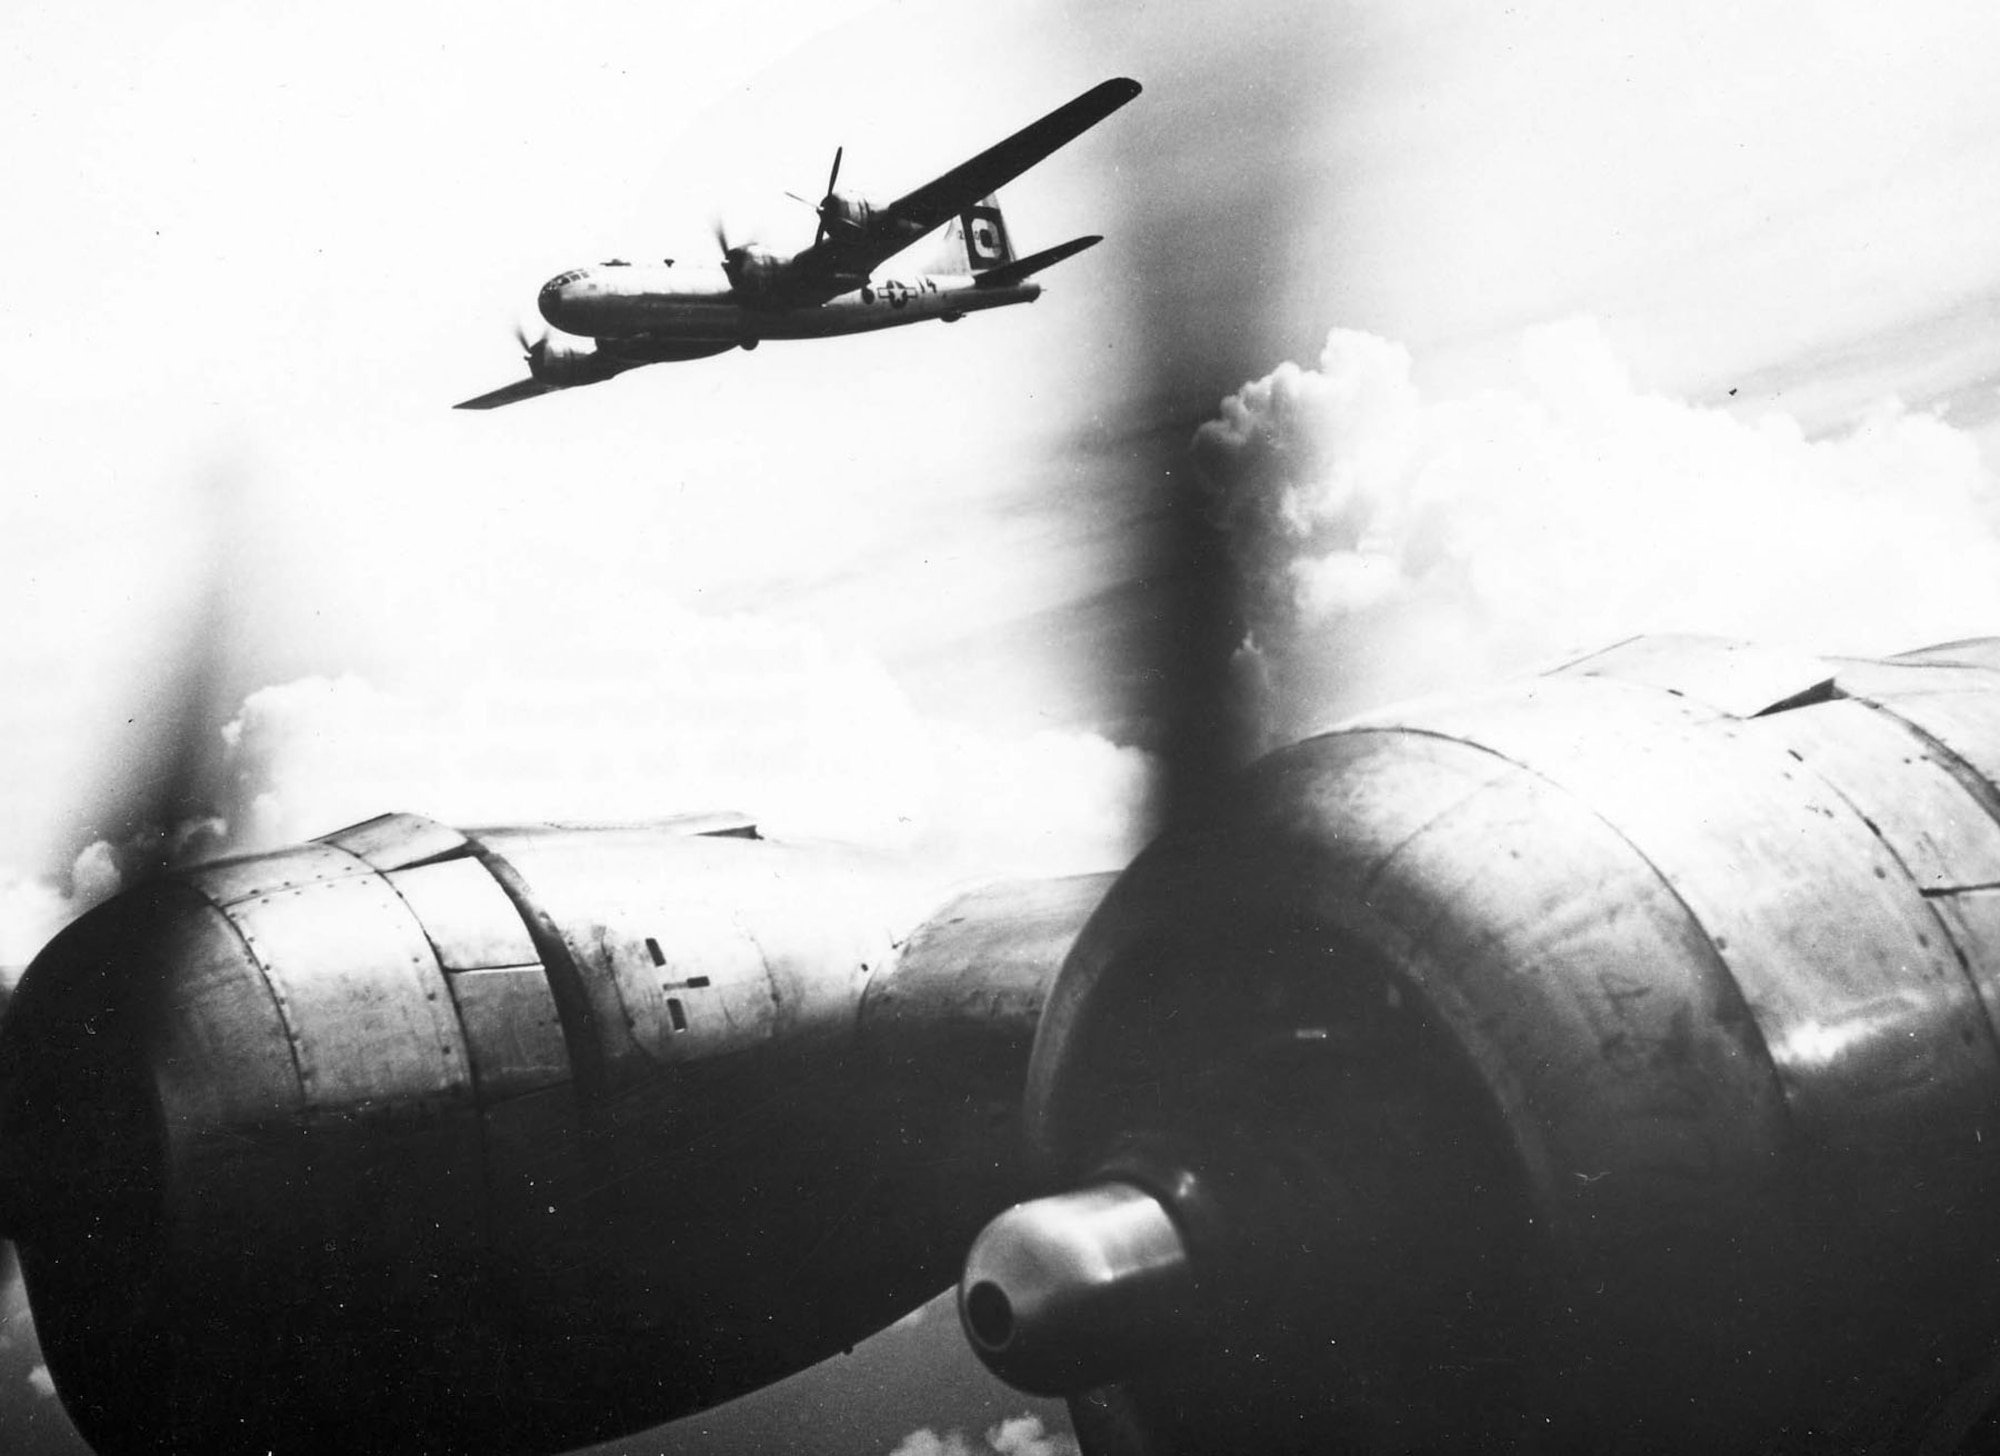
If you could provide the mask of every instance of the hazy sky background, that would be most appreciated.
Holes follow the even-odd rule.
[[[1143,541],[1170,471],[1201,470],[1246,581],[1241,679],[1274,741],[1398,694],[1447,687],[1645,630],[1706,630],[1860,652],[2000,629],[1993,462],[2000,443],[2000,19],[1968,4],[1153,4],[866,4],[277,7],[14,4],[0,18],[0,246],[11,347],[0,354],[6,528],[0,534],[1,967],[19,967],[95,873],[80,812],[146,736],[206,585],[225,595],[218,745],[237,843],[297,838],[396,807],[467,823],[747,807],[773,826],[899,846],[963,873],[1112,863],[1131,846],[1150,768],[1129,643],[1148,602]],[[1137,76],[1146,95],[1002,194],[1022,252],[1092,231],[1108,241],[1050,274],[1040,303],[943,326],[730,354],[476,415],[447,407],[520,375],[511,331],[547,275],[605,257],[704,256],[718,214],[736,237],[797,247],[835,145],[847,185],[896,196],[1108,75]],[[976,1375],[940,1311],[775,1394],[618,1450],[888,1452],[918,1427],[982,1433],[1029,1404]],[[0,1435],[72,1453],[17,1312],[0,1335]]]

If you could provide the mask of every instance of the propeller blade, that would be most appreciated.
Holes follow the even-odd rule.
[[[231,564],[246,558],[238,483],[226,472],[218,475],[207,494],[199,553],[187,566],[196,586],[179,628],[167,637],[155,663],[153,681],[140,685],[120,715],[127,725],[105,747],[106,768],[73,809],[74,828],[53,850],[62,863],[75,865],[86,850],[116,873],[113,888],[127,894],[156,880],[175,867],[223,847],[219,813],[227,807],[228,772],[222,729],[241,700],[241,681],[231,682],[240,640],[240,614],[231,591]],[[18,1262],[12,1243],[0,1243],[0,1318],[13,1318],[17,1300]],[[0,1211],[12,1232],[20,1212],[20,1167],[0,1167]],[[0,1014],[11,1016],[16,1009],[13,988],[0,986]]]
[[[844,155],[844,146],[837,146],[827,182],[825,195],[815,209],[818,219],[813,246],[817,247],[830,233],[828,215],[835,201],[834,194]]]
[[[230,597],[227,562],[239,553],[240,485],[226,476],[215,481],[196,594],[186,610],[185,623],[162,658],[161,675],[134,704],[131,740],[118,746],[117,763],[85,804],[70,856],[99,839],[112,845],[122,886],[129,887],[159,875],[184,858],[192,827],[212,818],[224,805],[226,782],[221,731],[237,704],[227,680],[239,635],[238,614]]]

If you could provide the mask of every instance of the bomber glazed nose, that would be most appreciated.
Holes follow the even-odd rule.
[[[584,270],[572,270],[552,278],[543,285],[538,295],[538,308],[545,321],[553,327],[573,332],[577,331],[574,318],[570,318],[573,305],[573,288],[587,276]]]

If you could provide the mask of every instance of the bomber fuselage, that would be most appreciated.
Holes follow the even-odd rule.
[[[756,291],[734,287],[722,267],[609,264],[560,274],[543,286],[538,301],[542,315],[556,330],[605,342],[637,340],[740,344],[769,339],[813,338],[869,331],[932,319],[952,321],[968,313],[1035,300],[1042,290],[1032,280],[1000,285],[980,284],[969,276],[915,274],[909,281],[876,277],[821,304],[802,306],[760,302]]]

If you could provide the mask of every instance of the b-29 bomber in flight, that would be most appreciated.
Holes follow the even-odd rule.
[[[862,332],[931,320],[954,322],[968,313],[1033,301],[1041,293],[1032,276],[1097,244],[1099,235],[1082,236],[1017,259],[994,192],[1138,96],[1140,83],[1122,78],[1105,81],[969,160],[887,205],[837,188],[844,149],[836,149],[812,245],[788,257],[753,243],[735,244],[718,228],[719,266],[611,261],[558,274],[539,290],[538,309],[551,328],[536,341],[520,336],[530,377],[456,405],[463,409],[489,409],[560,389],[598,382],[647,364],[704,358],[771,339],[815,338]],[[884,263],[942,227],[937,251],[908,281],[874,276]]]

